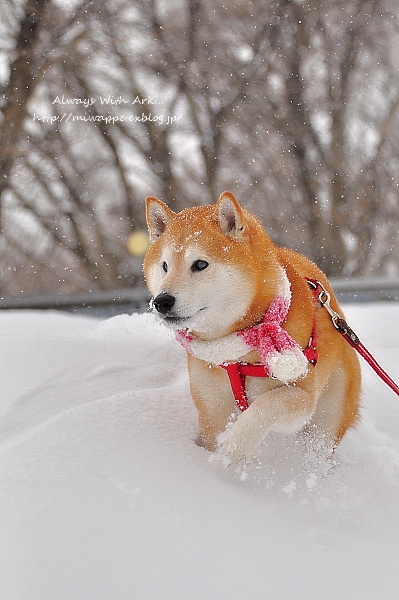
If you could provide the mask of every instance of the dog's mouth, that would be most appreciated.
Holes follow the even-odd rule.
[[[172,329],[179,329],[185,327],[202,312],[207,309],[204,307],[196,311],[193,315],[187,316],[179,316],[171,314],[162,315],[157,312],[156,313],[158,317],[164,325]]]
[[[159,316],[164,324],[171,327],[176,326],[180,326],[180,325],[185,323],[190,320],[191,317],[185,317],[165,316],[160,316],[159,314]]]

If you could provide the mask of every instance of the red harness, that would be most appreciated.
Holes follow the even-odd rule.
[[[237,363],[222,363],[220,366],[227,372],[234,397],[237,405],[241,412],[245,411],[249,406],[249,404],[245,388],[246,376],[259,377],[269,377],[270,373],[267,365],[256,363],[252,364],[248,363],[235,362]],[[309,363],[315,366],[318,360],[317,343],[316,304],[315,306],[312,331],[307,347],[302,350]],[[318,281],[306,277],[306,280],[312,289],[316,303],[319,297]]]
[[[363,357],[386,384],[399,396],[399,387],[381,367],[367,349],[360,341],[358,337],[348,325],[329,305],[330,295],[319,281],[311,278],[305,278],[312,290],[315,301],[315,306],[312,331],[307,347],[301,350],[310,363],[315,366],[318,360],[317,343],[317,329],[316,318],[317,302],[326,309],[331,317],[333,325],[337,330],[356,351]],[[269,377],[269,370],[267,365],[257,363],[255,364],[236,362],[238,363],[224,363],[220,365],[227,372],[234,397],[238,407],[241,412],[245,411],[249,406],[247,395],[245,389],[245,381],[247,376],[258,377]]]

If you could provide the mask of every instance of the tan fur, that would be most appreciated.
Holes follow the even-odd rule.
[[[212,282],[216,301],[225,304],[226,310],[241,311],[232,322],[226,321],[225,310],[217,309],[214,317],[192,332],[201,340],[215,340],[260,322],[277,292],[280,270],[283,265],[290,282],[292,297],[290,309],[284,328],[303,348],[307,345],[312,329],[315,301],[305,277],[318,279],[331,295],[331,308],[343,316],[327,279],[317,266],[300,254],[273,244],[256,218],[239,205],[232,193],[224,192],[215,205],[190,208],[176,214],[154,197],[147,198],[147,219],[152,243],[145,259],[144,271],[150,292],[155,296],[163,291],[181,299],[181,312],[198,309],[200,300],[192,305],[190,294],[195,295],[215,273],[231,272],[237,287],[230,289],[228,277],[223,275],[223,286],[217,279]],[[231,413],[237,412],[226,372],[218,367],[188,355],[191,393],[198,411],[200,432],[204,446],[210,450],[218,450],[230,462],[253,458],[268,431],[295,432],[305,428],[318,431],[332,447],[338,443],[349,427],[355,424],[359,414],[360,370],[356,353],[335,329],[326,310],[317,308],[317,322],[319,359],[316,367],[310,366],[306,376],[288,385],[268,378],[247,378],[247,391],[251,404],[225,432]],[[211,266],[203,273],[192,273],[188,267],[191,260],[206,259]],[[256,363],[260,358],[256,351],[249,352],[242,359]],[[168,273],[162,270],[163,262],[168,262]],[[229,289],[224,299],[220,287]],[[239,309],[244,301],[245,309]]]

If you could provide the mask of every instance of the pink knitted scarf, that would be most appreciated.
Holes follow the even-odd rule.
[[[265,314],[262,323],[253,326],[238,332],[238,336],[242,338],[247,344],[259,352],[263,364],[268,364],[268,358],[272,353],[279,352],[283,350],[298,348],[299,346],[291,336],[283,329],[282,324],[286,319],[290,305],[289,300],[279,294],[272,302]]]

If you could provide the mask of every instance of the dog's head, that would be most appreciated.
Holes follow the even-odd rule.
[[[223,335],[247,325],[246,320],[253,320],[255,316],[249,314],[253,308],[260,287],[264,287],[264,271],[259,265],[272,258],[271,243],[254,217],[241,207],[231,192],[223,192],[216,205],[195,207],[176,213],[155,197],[146,198],[146,213],[151,245],[144,261],[144,272],[149,289],[153,297],[152,304],[154,311],[165,325],[173,329],[188,329],[209,337]],[[277,277],[272,268],[267,293],[273,298],[278,283]],[[270,244],[270,252],[263,242],[262,248],[255,247],[260,244],[259,235]],[[266,254],[260,261],[256,254],[257,250]]]

